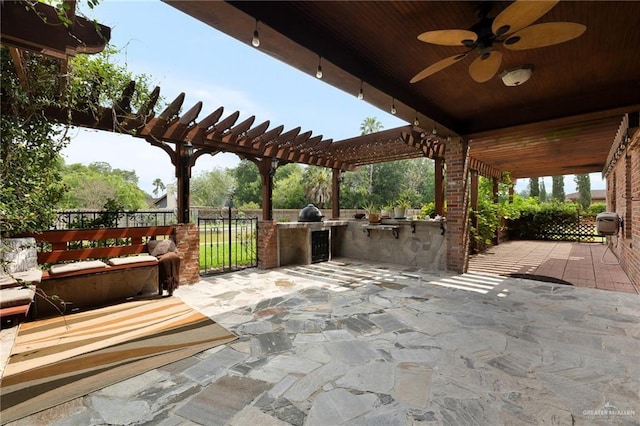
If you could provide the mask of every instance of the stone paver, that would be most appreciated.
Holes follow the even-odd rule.
[[[250,270],[202,280],[199,284],[180,288],[173,294],[240,336],[236,341],[149,372],[14,423],[18,425],[127,424],[180,425],[421,425],[541,425],[640,424],[640,295],[481,274],[451,275],[392,265],[339,259],[326,263],[264,271]]]

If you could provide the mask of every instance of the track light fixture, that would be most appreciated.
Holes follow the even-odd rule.
[[[392,98],[392,104],[391,111],[390,111],[392,115],[395,115],[397,112],[395,104],[395,100],[396,99]]]
[[[414,123],[413,121],[414,126],[419,126],[420,123],[418,118],[417,109],[415,113],[415,118]]]
[[[260,46],[260,42],[258,28],[257,29],[259,20],[257,18],[256,21],[255,28],[254,30],[252,40],[252,45],[257,48],[258,47]]]
[[[316,77],[319,79],[322,79],[323,75],[321,63],[321,57],[319,54],[319,60],[317,69],[316,73]]]
[[[433,128],[432,133],[433,135],[437,135],[438,132],[436,126],[435,119],[433,122]]]
[[[364,99],[363,88],[363,83],[361,79],[359,94],[358,92],[357,98],[360,100],[362,100]]]

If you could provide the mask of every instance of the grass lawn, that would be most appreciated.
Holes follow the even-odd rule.
[[[213,242],[211,243],[200,243],[200,253],[199,258],[200,266],[200,270],[217,269],[223,267],[229,267],[229,245],[221,242]],[[255,264],[257,257],[257,250],[255,240],[248,243],[237,243],[233,242],[231,245],[231,266],[245,266]]]

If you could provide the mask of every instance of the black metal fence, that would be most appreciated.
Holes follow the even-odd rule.
[[[211,274],[228,272],[257,266],[258,257],[257,252],[257,217],[243,217],[230,214],[226,217],[219,215],[207,217],[198,217],[198,224],[200,239],[200,274]]]
[[[176,225],[177,221],[175,210],[128,211],[107,211],[93,210],[89,211],[71,210],[66,211],[58,211],[56,219],[50,230],[83,229],[91,229],[104,227],[109,228],[120,228]]]
[[[604,241],[605,237],[598,235],[594,217],[580,217],[577,222],[571,223],[554,223],[550,221],[535,223],[531,221],[524,221],[521,219],[517,221],[511,221],[509,228],[509,238],[523,240],[527,239],[532,240],[571,241],[586,242],[600,242]]]

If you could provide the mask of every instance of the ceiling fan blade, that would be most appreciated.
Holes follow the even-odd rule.
[[[465,53],[449,57],[439,61],[431,65],[423,70],[411,79],[409,83],[414,83],[419,81],[449,66],[465,58],[469,54],[466,51]]]
[[[433,44],[449,46],[459,46],[463,45],[467,46],[474,43],[477,39],[477,34],[471,31],[453,29],[455,30],[438,30],[425,32],[416,37],[421,41]]]
[[[582,35],[586,31],[586,26],[581,24],[569,22],[550,22],[530,26],[523,29],[514,34],[510,35],[504,42],[504,46],[508,49],[513,50],[523,50],[549,46],[569,41]]]
[[[491,51],[484,53],[472,62],[469,68],[469,73],[473,80],[480,83],[486,82],[495,76],[502,62],[502,53],[498,51]]]
[[[492,30],[495,35],[500,36],[513,33],[532,24],[556,5],[560,1],[538,1],[518,0],[513,3],[496,16],[492,24]]]

